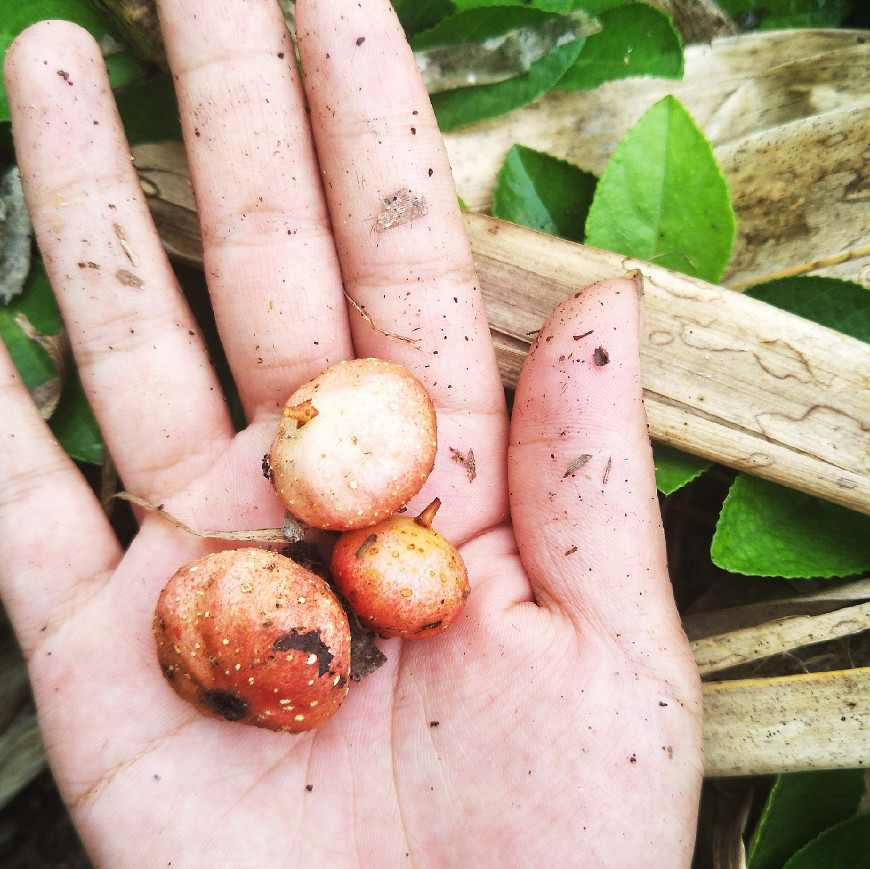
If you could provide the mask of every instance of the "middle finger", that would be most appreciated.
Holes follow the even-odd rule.
[[[227,0],[187,0],[183,3],[162,1],[159,5],[161,24],[174,76],[203,239],[205,269],[222,340],[249,421],[259,408],[274,413],[298,385],[329,365],[352,356],[340,272],[308,123],[293,47],[277,3],[272,0],[244,3]]]

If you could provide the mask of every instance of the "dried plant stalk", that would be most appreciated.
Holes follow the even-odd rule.
[[[652,436],[683,450],[870,514],[870,465],[866,438],[870,427],[870,345],[737,293],[630,258],[557,239],[478,214],[464,214],[505,384],[514,384],[531,341],[557,304],[591,282],[637,272],[643,276],[645,315],[642,367],[645,405]]]
[[[708,776],[758,775],[801,770],[863,767],[867,765],[868,753],[867,733],[870,726],[870,667],[849,670],[773,678],[712,683],[704,685],[705,751],[705,771]]]
[[[701,675],[708,675],[728,668],[792,650],[805,646],[854,634],[870,629],[870,602],[814,616],[803,615],[795,616],[694,641],[692,647]]]

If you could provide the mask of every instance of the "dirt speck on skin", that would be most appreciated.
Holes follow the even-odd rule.
[[[381,207],[376,218],[375,231],[383,232],[390,228],[406,223],[428,214],[429,206],[424,196],[417,196],[409,189],[403,188],[388,196],[383,198]]]
[[[608,351],[602,346],[600,346],[595,349],[593,357],[594,364],[599,367],[603,367],[609,363],[610,359]]]
[[[372,532],[364,541],[358,549],[354,552],[354,557],[361,558],[377,540],[377,535]]]
[[[144,286],[144,281],[139,277],[126,269],[120,269],[115,272],[115,276],[123,285],[135,288],[140,289]]]
[[[578,469],[587,463],[592,458],[591,454],[583,454],[571,462],[562,477],[566,478],[570,476]]]
[[[472,449],[469,449],[467,453],[463,453],[454,447],[450,447],[450,451],[451,459],[465,468],[468,475],[469,482],[473,482],[476,477],[476,466],[475,457]]]

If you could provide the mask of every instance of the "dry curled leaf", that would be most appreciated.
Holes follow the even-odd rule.
[[[0,186],[0,303],[6,304],[22,292],[30,269],[32,234],[32,229],[17,166],[12,166],[3,176]]]

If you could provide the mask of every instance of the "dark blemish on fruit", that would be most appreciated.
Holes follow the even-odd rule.
[[[213,712],[229,721],[241,721],[246,717],[249,705],[247,700],[241,697],[234,691],[227,691],[211,690],[204,693],[201,702]]]
[[[588,462],[592,458],[591,454],[584,454],[572,461],[563,475],[564,479],[572,474],[579,468]]]
[[[329,667],[334,657],[328,647],[323,641],[319,629],[299,634],[295,629],[276,638],[272,645],[273,651],[282,652],[294,650],[316,655],[318,662],[318,676],[321,677],[329,671]]]
[[[576,335],[572,336],[574,341],[580,340],[583,338],[587,337],[592,334],[593,334],[593,330],[589,330],[589,331],[583,333],[579,335]]]
[[[365,41],[366,37],[365,36],[361,36],[356,39],[355,45],[356,43],[356,46],[361,46]]]
[[[272,477],[271,469],[269,459],[269,453],[265,453],[263,457],[261,465],[263,475],[266,479],[271,481]]]
[[[599,367],[607,365],[610,360],[608,351],[603,347],[599,347],[594,350],[593,358],[594,364]]]
[[[377,540],[377,535],[373,533],[366,538],[353,555],[357,558],[361,558]]]
[[[163,666],[162,669],[165,678],[169,681],[174,681],[175,673],[175,669],[171,666]],[[51,654],[50,652],[47,654]]]
[[[429,723],[430,728],[434,728],[439,726],[440,722],[437,720],[431,720]]]
[[[441,626],[443,622],[443,619],[436,620],[438,621],[422,625],[420,629],[421,633],[423,631],[434,629]]]

